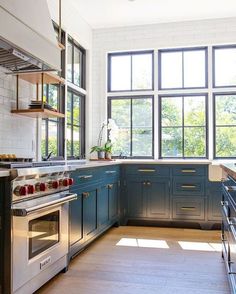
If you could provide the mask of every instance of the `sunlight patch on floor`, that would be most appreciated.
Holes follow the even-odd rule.
[[[220,252],[222,248],[222,245],[220,243],[216,243],[200,242],[194,242],[182,241],[178,241],[178,243],[183,250],[188,250],[205,251],[213,251]]]
[[[166,241],[164,240],[158,240],[146,239],[128,238],[123,238],[115,245],[120,246],[128,246],[133,247],[150,248],[155,248],[168,249],[169,247]]]

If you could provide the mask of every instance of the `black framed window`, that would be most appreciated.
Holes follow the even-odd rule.
[[[231,87],[236,86],[236,45],[233,45],[229,46],[217,46],[213,47],[213,86],[216,87]]]
[[[160,105],[159,109],[160,125],[160,158],[206,158],[207,156],[207,94],[200,95],[189,95],[163,96],[159,97]]]
[[[203,88],[207,87],[207,47],[202,47],[200,48],[172,49],[162,50],[158,50],[159,64],[159,89],[182,89],[199,88]]]
[[[59,142],[61,135],[59,131],[61,128],[62,121],[58,118],[49,118],[45,119],[42,119],[41,132],[41,153],[42,157],[47,157],[51,152],[53,156],[57,156],[62,154],[62,153],[59,147]],[[60,111],[59,86],[57,85],[45,85],[44,88],[44,100],[51,106],[59,111]]]
[[[84,157],[85,153],[85,97],[77,92],[68,89],[67,100],[67,127],[66,131],[67,143],[67,154],[68,158],[80,158]]]
[[[70,37],[68,37],[67,54],[67,80],[72,83],[81,88],[85,89],[85,51],[75,40]]]
[[[108,92],[123,91],[149,90],[153,90],[153,51],[144,51],[140,52],[112,53],[108,54]]]
[[[115,122],[119,129],[118,136],[116,140],[113,144],[112,152],[113,156],[124,156],[136,158],[153,158],[153,100],[153,96],[134,96],[130,97],[108,97],[108,118],[112,118]]]
[[[214,154],[216,158],[236,158],[236,93],[225,93],[221,94],[214,94],[214,131],[215,135],[214,150]]]

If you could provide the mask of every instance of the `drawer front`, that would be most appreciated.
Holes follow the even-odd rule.
[[[204,220],[205,218],[205,214],[204,199],[200,197],[196,197],[192,199],[191,199],[184,197],[179,197],[177,198],[173,198],[173,205],[172,207],[173,219],[192,220]]]
[[[181,176],[179,175],[188,176],[202,176],[206,175],[206,166],[198,165],[180,165],[172,167],[172,174],[174,175]]]
[[[173,180],[173,194],[183,196],[181,195],[194,196],[204,196],[205,192],[205,178],[203,177],[174,177]]]
[[[89,169],[79,169],[75,171],[72,173],[72,177],[74,180],[75,185],[88,184],[92,183],[94,181],[98,181],[101,177],[101,169],[99,168],[93,168]]]
[[[116,165],[112,166],[108,166],[104,167],[103,168],[101,172],[101,175],[103,178],[105,182],[105,183],[109,183],[110,181],[114,181],[119,180],[120,174],[120,166]]]
[[[152,164],[146,165],[142,165],[130,164],[125,167],[125,170],[126,174],[138,175],[143,176],[169,176],[170,172],[170,168],[164,165],[150,165]]]

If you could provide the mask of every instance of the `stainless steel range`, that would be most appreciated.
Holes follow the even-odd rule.
[[[68,238],[68,202],[77,198],[77,195],[69,193],[69,186],[73,184],[73,180],[70,176],[71,166],[63,165],[36,167],[29,167],[27,162],[26,168],[11,168],[12,214],[12,288],[11,292],[15,294],[31,294],[55,275],[59,272],[67,268]]]

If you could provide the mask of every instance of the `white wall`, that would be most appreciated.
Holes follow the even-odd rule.
[[[14,114],[11,114],[11,109],[15,107],[16,83],[15,78],[10,75],[5,75],[6,69],[0,67],[0,154],[16,154],[17,157],[30,157],[35,158],[36,136],[36,119],[28,118]],[[33,88],[28,82],[20,81],[21,88],[19,93],[20,99],[20,106],[27,107],[34,94]]]
[[[236,44],[236,18],[231,18],[227,19],[220,19],[199,21],[159,24],[140,26],[117,28],[93,30],[93,48],[92,71],[92,87],[93,91],[91,116],[92,120],[92,141],[90,146],[94,145],[97,139],[97,135],[101,124],[106,118],[107,112],[106,89],[106,78],[107,60],[106,56],[108,52],[132,50],[149,49],[171,48],[204,45],[227,44]],[[157,97],[157,86],[154,92],[156,100]],[[154,114],[157,116],[157,112]]]

